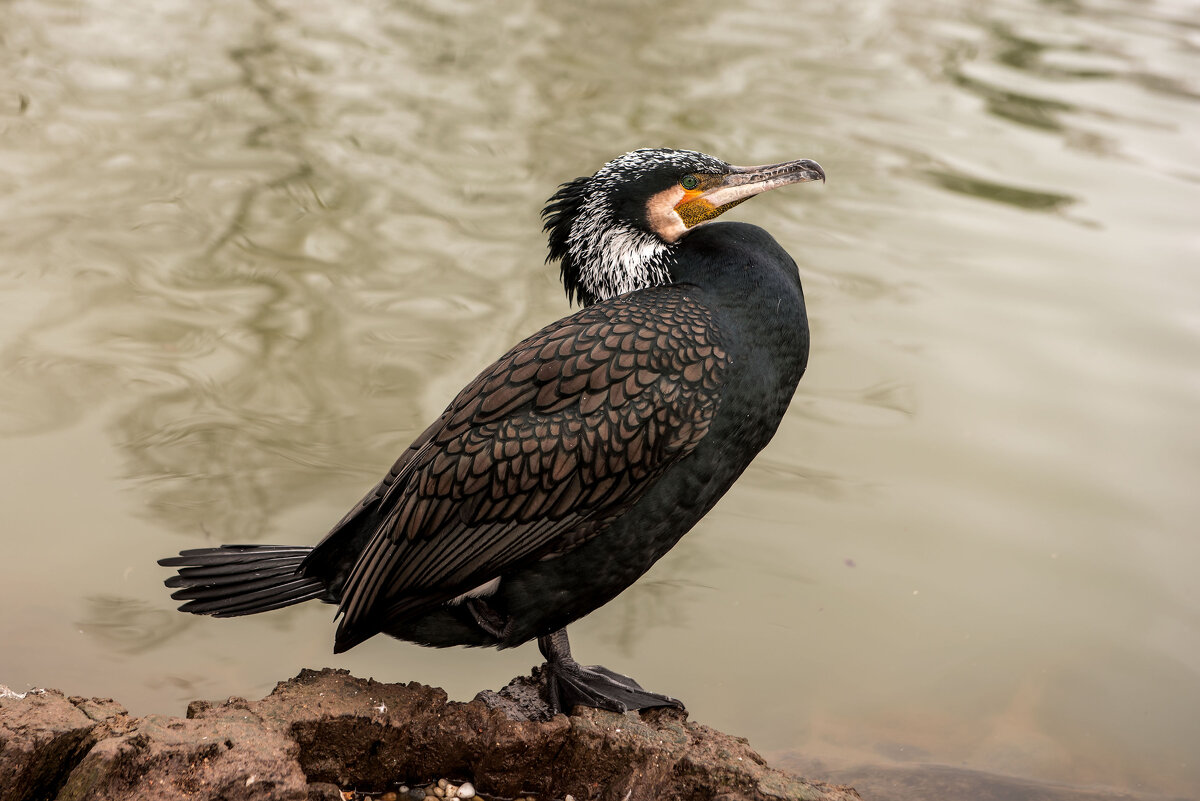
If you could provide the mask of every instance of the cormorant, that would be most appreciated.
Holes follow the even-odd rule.
[[[593,174],[561,185],[543,210],[550,261],[558,260],[567,296],[584,307],[517,344],[464,388],[439,418],[414,441],[380,482],[315,546],[230,545],[185,551],[160,563],[180,570],[166,582],[186,612],[224,617],[258,613],[313,599],[339,604],[334,651],[338,654],[379,633],[427,646],[516,646],[536,637],[545,658],[549,703],[556,712],[581,704],[620,711],[681,703],[600,666],[583,667],[571,657],[565,626],[613,599],[643,574],[712,508],[775,433],[805,369],[810,339],[797,264],[765,230],[749,224],[710,221],[752,196],[783,185],[826,178],[811,159],[740,168],[699,152],[643,148],[623,155]]]

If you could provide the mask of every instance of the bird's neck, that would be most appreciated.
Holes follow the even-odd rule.
[[[674,248],[654,235],[627,224],[590,225],[582,222],[573,228],[568,243],[569,255],[577,269],[581,286],[595,300],[605,300],[620,294],[669,283]]]
[[[797,382],[805,361],[808,344],[808,328],[799,273],[795,262],[766,231],[756,226],[738,222],[715,222],[697,227],[680,239],[672,265],[671,281],[698,287],[742,330],[744,343],[769,351],[773,362],[795,374]]]

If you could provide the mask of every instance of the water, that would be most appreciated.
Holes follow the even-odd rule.
[[[775,441],[716,510],[637,586],[572,629],[576,651],[686,700],[695,718],[739,734],[776,759],[805,759],[852,781],[857,770],[942,764],[1048,782],[1200,798],[1200,503],[1196,492],[1200,460],[1200,7],[1195,2],[858,0],[802,9],[786,1],[613,3],[597,10],[550,2],[468,3],[93,2],[13,0],[0,33],[0,459],[5,475],[0,506],[0,682],[118,698],[136,712],[179,712],[192,697],[259,696],[304,666],[337,665],[384,680],[435,682],[464,700],[537,662],[532,646],[505,653],[426,650],[380,639],[334,658],[328,606],[223,622],[175,614],[153,560],[176,550],[224,541],[314,543],[467,379],[518,338],[568,310],[544,255],[538,210],[555,185],[638,145],[688,146],[743,164],[814,157],[830,181],[771,193],[731,213],[769,229],[801,263],[814,333],[809,372]]]

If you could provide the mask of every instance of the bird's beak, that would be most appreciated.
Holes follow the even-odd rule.
[[[675,210],[687,228],[714,218],[730,208],[758,194],[789,184],[819,180],[825,182],[825,172],[814,160],[800,159],[794,161],[758,166],[731,166],[725,174],[700,175],[700,184],[693,190],[686,191],[675,205]]]
[[[744,167],[732,166],[726,175],[717,176],[720,180],[719,185],[705,192],[704,196],[716,207],[742,201],[760,193],[789,184],[819,180],[825,182],[825,174],[821,166],[814,161],[806,159],[768,165]]]

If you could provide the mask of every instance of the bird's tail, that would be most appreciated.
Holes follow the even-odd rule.
[[[219,617],[229,617],[253,614],[284,607],[312,599],[335,602],[321,579],[300,575],[299,567],[312,548],[299,546],[247,545],[224,545],[220,547],[186,550],[178,556],[159,560],[160,565],[178,568],[178,574],[166,580],[166,586],[177,589],[170,597],[187,602],[178,608],[182,611]]]

